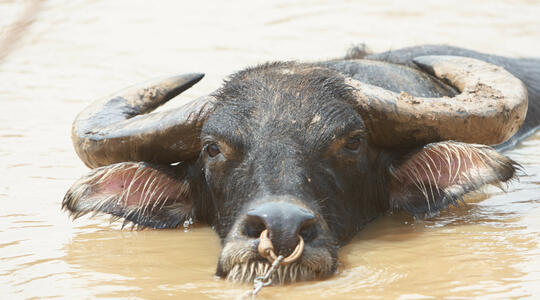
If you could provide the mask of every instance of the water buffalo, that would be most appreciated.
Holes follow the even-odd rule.
[[[367,223],[389,210],[404,210],[418,218],[427,218],[462,200],[462,196],[487,184],[499,184],[515,178],[519,164],[499,153],[538,128],[540,121],[540,60],[507,58],[446,46],[421,46],[374,54],[356,48],[343,59],[312,63],[274,62],[251,67],[234,74],[214,93],[168,111],[147,114],[202,79],[203,74],[189,74],[150,82],[124,90],[83,110],[74,121],[72,135],[77,154],[92,171],[74,184],[63,199],[63,207],[76,217],[92,212],[107,213],[142,227],[176,228],[189,219],[210,224],[223,242],[217,268],[217,275],[237,282],[248,282],[269,269],[270,263],[280,256],[292,259],[273,274],[273,281],[283,283],[328,277],[336,271],[338,248],[349,241]]]

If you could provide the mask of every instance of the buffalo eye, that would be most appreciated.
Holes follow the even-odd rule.
[[[358,137],[351,137],[346,141],[345,148],[347,148],[349,150],[354,151],[358,150],[361,144],[361,139]]]
[[[212,144],[207,145],[206,150],[206,151],[210,157],[214,157],[221,153],[221,152],[218,146],[217,145],[212,143]]]

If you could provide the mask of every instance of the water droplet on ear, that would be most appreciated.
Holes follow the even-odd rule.
[[[190,220],[185,220],[183,224],[184,232],[189,232],[189,228],[192,223],[191,224]]]

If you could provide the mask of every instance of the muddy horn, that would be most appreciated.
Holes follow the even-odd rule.
[[[527,108],[527,92],[523,83],[501,67],[470,58],[451,56],[421,56],[413,60],[421,69],[457,88],[460,93],[454,97],[430,98],[416,97],[403,92],[399,94],[348,78],[348,83],[353,86],[358,102],[358,110],[366,123],[372,142],[381,146],[392,147],[402,147],[422,145],[431,142],[450,140],[491,145],[500,143],[511,137],[520,127],[525,117]]]
[[[147,114],[195,84],[202,78],[205,74],[185,74],[172,77],[150,81],[118,92],[104,99],[96,101],[82,111],[75,119],[72,129],[72,138],[75,149],[78,155],[87,166],[93,168],[123,161],[142,161],[158,163],[171,163],[190,159],[197,156],[200,151],[200,143],[199,139],[200,129],[212,106],[213,101],[211,97],[202,97],[191,101],[178,108],[162,112]]]

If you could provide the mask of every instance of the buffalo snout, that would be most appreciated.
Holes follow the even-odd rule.
[[[287,256],[291,254],[300,241],[300,235],[306,243],[316,238],[318,232],[317,227],[315,213],[308,209],[292,203],[280,201],[278,202],[268,202],[257,205],[247,211],[246,221],[242,232],[249,237],[255,238],[259,237],[262,231],[266,229],[275,251],[277,255]]]

